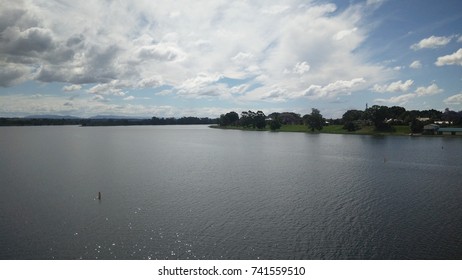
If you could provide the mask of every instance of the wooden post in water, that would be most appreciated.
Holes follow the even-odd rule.
[[[98,192],[98,200],[101,200],[101,192]]]

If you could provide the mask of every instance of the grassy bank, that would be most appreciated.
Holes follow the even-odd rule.
[[[390,132],[385,132],[375,131],[374,126],[366,126],[356,131],[351,132],[343,129],[343,125],[330,125],[325,127],[319,132],[313,132],[316,133],[345,134],[362,135],[409,135],[410,131],[409,126],[393,126],[394,131]],[[284,132],[297,132],[314,133],[309,130],[307,126],[303,125],[284,125],[277,131]],[[264,129],[258,129],[238,127],[234,126],[226,127],[222,127],[214,126],[214,128],[231,129],[243,130],[256,131],[268,131],[270,130],[268,126]]]
[[[380,131],[376,131],[373,126],[365,126],[358,130],[354,131],[349,131],[343,128],[343,125],[331,125],[323,127],[320,133],[343,134],[369,135],[409,135],[410,131],[409,126],[393,126],[394,131],[388,131],[384,132]],[[281,131],[300,132],[305,132],[312,133],[307,126],[301,125],[289,125],[281,127]]]

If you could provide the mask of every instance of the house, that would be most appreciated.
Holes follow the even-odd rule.
[[[456,135],[456,133],[462,134],[462,128],[448,127],[442,128],[438,125],[434,124],[424,125],[424,134],[428,134],[432,135],[436,133],[439,135],[447,134]]]
[[[425,122],[430,121],[430,118],[426,117],[428,118],[419,117],[417,118],[416,119],[421,122]]]
[[[424,126],[424,129],[423,133],[426,134],[430,134],[432,135],[439,130],[439,127],[440,129],[439,125],[433,124],[429,124]]]
[[[443,135],[445,133],[450,133],[452,135],[456,135],[457,132],[462,133],[462,128],[457,128],[450,127],[446,128],[440,128],[437,130],[438,134],[439,135]]]

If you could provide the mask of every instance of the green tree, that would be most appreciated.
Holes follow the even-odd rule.
[[[350,132],[358,130],[361,128],[358,124],[353,121],[349,121],[344,124],[343,128]]]
[[[351,122],[363,119],[364,113],[363,111],[357,110],[349,110],[343,114],[342,119],[345,123]]]
[[[325,123],[325,121],[319,110],[315,108],[312,108],[312,113],[308,115],[305,116],[308,127],[313,132],[316,130],[321,131]]]
[[[222,126],[236,125],[239,120],[239,115],[235,112],[234,111],[224,114],[221,115],[219,121],[219,125]]]
[[[255,116],[254,119],[254,127],[256,127],[258,129],[262,129],[266,127],[266,118],[265,114],[261,111],[258,111]]]
[[[389,117],[394,119],[403,120],[404,113],[406,112],[405,108],[398,106],[393,106],[388,109]]]
[[[279,120],[277,119],[273,119],[272,121],[271,119],[269,126],[270,124],[270,128],[272,132],[273,131],[280,129],[282,125],[281,124]]]
[[[389,109],[387,106],[383,106],[373,105],[373,106],[367,109],[365,113],[367,118],[371,120],[374,124],[376,130],[382,131],[386,131],[391,129],[391,127],[386,121],[390,116]]]
[[[413,119],[410,123],[410,129],[412,133],[422,133],[424,128],[424,123],[416,119]]]
[[[266,127],[266,118],[265,114],[261,111],[254,112],[249,110],[249,111],[245,112],[245,111],[241,113],[241,115],[240,124],[244,127],[251,127],[259,129],[262,129]]]

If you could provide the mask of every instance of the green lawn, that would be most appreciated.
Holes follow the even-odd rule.
[[[409,126],[404,125],[398,126],[393,126],[394,131],[384,132],[376,131],[373,126],[366,126],[356,131],[350,132],[344,129],[343,130],[343,125],[332,125],[326,126],[320,131],[311,132],[306,125],[283,125],[277,132],[291,132],[314,133],[346,134],[357,135],[373,135],[384,136],[388,135],[401,136],[407,136],[410,134],[410,130]],[[250,131],[270,131],[268,124],[265,129],[257,129],[249,127],[245,128],[239,126],[235,126],[221,127],[217,125],[208,126],[212,128],[227,129],[241,130]],[[451,135],[446,134],[444,135],[424,135],[427,136],[432,136],[436,137],[440,136],[447,137],[455,137]],[[462,135],[455,135],[458,137],[462,137]],[[421,134],[415,134],[416,136]]]
[[[346,131],[348,130],[343,129],[343,125],[330,125],[325,127],[319,132],[321,133],[344,134],[372,135],[409,135],[410,131],[408,126],[394,126],[395,132],[376,132],[373,126],[366,126],[356,131],[352,132]],[[284,132],[307,132],[311,133],[307,126],[303,125],[283,125],[279,131]],[[317,131],[314,133],[318,133]]]

